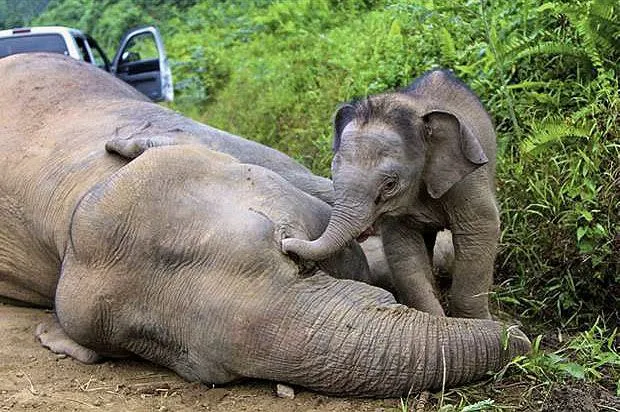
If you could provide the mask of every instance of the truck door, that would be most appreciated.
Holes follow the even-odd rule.
[[[129,30],[123,37],[118,50],[112,62],[110,71],[119,78],[133,86],[154,101],[173,101],[173,89],[171,72],[169,67],[162,40],[158,30],[151,26]]]

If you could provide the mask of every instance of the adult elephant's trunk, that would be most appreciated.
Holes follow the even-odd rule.
[[[304,259],[315,261],[324,259],[342,249],[352,240],[356,238],[373,223],[372,211],[365,207],[363,202],[360,202],[360,206],[355,207],[343,206],[342,195],[338,196],[338,191],[335,204],[329,223],[321,236],[315,240],[310,241],[299,239],[290,238],[282,240],[282,248],[285,253],[293,253]]]
[[[396,304],[389,292],[357,282],[337,280],[321,274],[296,282],[286,293],[284,301],[277,305],[272,302],[263,314],[253,310],[252,317],[259,316],[263,323],[248,347],[240,347],[235,368],[240,375],[291,383],[325,393],[341,395],[389,397],[430,389],[455,386],[482,378],[490,371],[499,371],[513,357],[527,352],[530,347],[529,340],[517,329],[505,328],[502,324],[488,320],[437,317]],[[265,324],[265,319],[279,319],[272,324]],[[253,353],[250,360],[244,353]]]

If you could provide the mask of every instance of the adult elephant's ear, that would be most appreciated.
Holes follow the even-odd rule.
[[[487,163],[488,159],[482,148],[481,144],[469,125],[462,121],[453,113],[440,110],[432,110],[423,116],[426,127],[427,154],[423,177],[429,193],[435,199],[441,197],[455,184],[479,167]]]
[[[338,109],[334,117],[334,139],[332,149],[335,153],[340,147],[341,136],[343,131],[347,124],[351,122],[354,119],[356,110],[355,106],[348,104],[342,104]]]

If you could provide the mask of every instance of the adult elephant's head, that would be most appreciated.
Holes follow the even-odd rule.
[[[364,233],[376,220],[385,215],[399,215],[415,213],[417,199],[426,192],[433,198],[440,198],[467,175],[489,161],[477,136],[479,130],[487,128],[488,117],[475,97],[466,87],[446,71],[434,71],[422,77],[410,87],[399,92],[382,94],[340,107],[334,118],[334,136],[332,170],[335,198],[331,219],[324,233],[317,240],[284,239],[282,246],[285,252],[292,252],[306,259],[317,260],[329,255],[345,246],[348,242]],[[484,125],[475,124],[479,119],[483,119]]]

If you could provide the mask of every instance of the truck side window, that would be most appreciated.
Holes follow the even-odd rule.
[[[90,47],[92,55],[94,59],[94,63],[100,68],[106,71],[110,72],[109,62],[104,52],[93,38],[87,35],[86,39],[87,43]]]
[[[91,60],[91,58],[87,48],[85,44],[85,40],[82,38],[78,36],[79,37],[74,37],[75,40],[79,50],[82,60],[89,63],[93,63]]]
[[[151,33],[148,32],[137,35],[131,39],[125,48],[125,51],[122,56],[120,63],[123,64],[134,62],[141,60],[158,60],[159,55],[155,39]]]
[[[108,64],[101,51],[98,47],[92,47],[92,43],[91,45],[91,49],[95,62],[95,63],[98,67],[107,71],[108,69]]]
[[[25,36],[7,37],[0,39],[0,58],[13,54],[29,52],[49,52],[69,55],[65,41],[61,35],[53,33],[55,34],[38,34]]]

